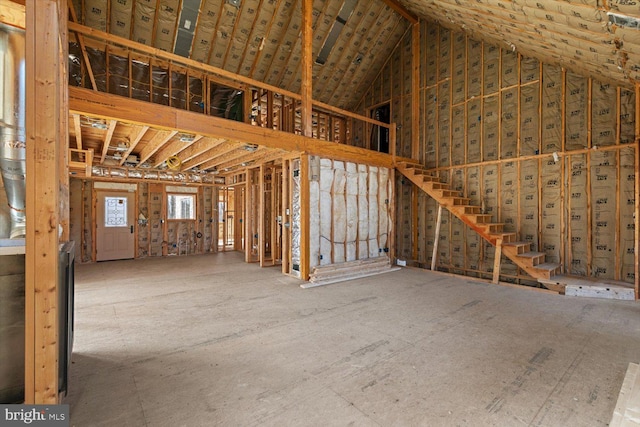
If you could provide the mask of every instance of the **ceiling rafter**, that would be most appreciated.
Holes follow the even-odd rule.
[[[119,121],[116,120],[110,120],[109,122],[108,129],[107,129],[102,147],[102,151],[100,161],[101,164],[103,164],[105,159],[116,127]]]
[[[236,19],[234,21],[233,28],[231,33],[228,38],[229,42],[226,49],[222,62],[223,66],[227,64],[227,61],[229,53],[232,49],[239,23],[241,19],[241,15],[247,6],[248,2],[247,1],[243,1],[236,15]],[[258,14],[256,10],[255,15]],[[246,47],[245,50],[246,52]]]
[[[179,139],[170,143],[163,147],[156,153],[153,167],[158,167],[170,157],[176,155],[181,151],[189,147],[203,138],[203,135],[196,135],[192,140],[186,142]]]
[[[323,9],[316,20],[314,24],[314,29],[318,28],[318,23],[322,21],[322,19],[326,14],[328,8],[331,2],[325,2]],[[301,73],[302,61],[299,61],[297,65],[293,74],[294,78]],[[325,42],[331,32],[327,30],[325,35],[322,40],[321,47]],[[284,78],[283,77],[279,83],[280,87],[283,83]],[[297,45],[301,43],[300,39],[297,44]]]
[[[358,21],[354,22],[354,18],[358,9],[359,8],[355,8],[348,23],[353,24],[349,27],[353,28],[353,32],[350,38],[344,44],[345,47],[338,57],[338,59],[334,62],[337,66],[342,63],[345,63],[345,59],[351,51],[348,47],[354,46],[354,39],[360,36],[360,31],[362,30],[362,26],[366,24],[366,18],[370,12],[375,10],[376,2],[370,2]],[[335,94],[340,88],[340,83],[343,79],[339,79],[337,84],[330,79],[328,86],[330,87],[336,84],[328,99],[330,103]],[[329,70],[329,66],[324,68],[325,74],[328,73],[335,75],[336,71],[342,75],[346,75],[348,70],[348,64],[345,70]],[[343,33],[347,31],[348,27],[345,25]],[[351,64],[351,60],[349,60],[349,64]]]
[[[152,140],[148,142],[140,153],[140,158],[137,167],[140,167],[144,163],[158,150],[165,144],[171,140],[174,136],[178,134],[177,130],[170,131],[162,130],[157,133],[152,139]]]
[[[78,114],[73,114],[73,122],[75,133],[76,144],[76,148],[79,150],[83,150],[82,137],[82,133],[80,121],[80,115]]]
[[[283,0],[277,0],[277,2],[273,14],[263,37],[262,46],[268,41],[266,39],[271,32],[274,23],[276,19],[277,14],[279,10]],[[255,57],[251,67],[248,74],[249,78],[254,78],[256,68],[262,57],[264,50],[263,48],[260,48],[258,53]]]
[[[207,55],[207,59],[206,63],[210,65],[212,56],[215,46],[215,44],[217,40],[217,29],[219,28],[221,16],[223,15],[225,1],[224,3],[224,0],[220,2],[220,7],[216,21],[215,30],[213,33],[213,37],[210,43],[209,44],[209,51]]]
[[[126,161],[128,157],[136,147],[146,133],[149,129],[150,126],[138,125],[132,134],[134,138],[130,138],[129,145],[128,149],[123,155],[119,165],[123,165]]]
[[[183,150],[177,154],[183,164],[186,162],[203,153],[224,143],[227,140],[220,138],[212,138],[208,137],[200,140],[189,147]]]
[[[374,40],[378,40],[381,35],[385,30],[387,28],[386,24],[390,21],[396,20],[393,30],[394,32],[397,27],[403,20],[401,17],[397,17],[393,15],[389,15],[385,24],[381,24],[379,30],[375,35]],[[370,72],[367,72],[364,77],[361,81],[356,83],[356,87],[360,88],[360,86],[370,84],[375,80],[369,80]],[[334,101],[336,105],[344,105],[344,99],[347,93],[343,91],[340,97]],[[339,86],[333,91],[328,99],[331,100],[335,99],[334,97],[340,86]],[[367,67],[367,65],[365,62],[367,56],[365,53],[365,59],[363,59],[363,63],[358,66],[367,68],[371,71],[371,67]],[[403,36],[398,43],[401,43],[405,36]],[[369,52],[366,49],[365,52]],[[356,90],[354,93],[358,93]]]
[[[411,24],[415,24],[419,22],[419,19],[411,12],[396,0],[383,0],[387,5],[404,18],[408,20]]]
[[[252,23],[250,32],[247,37],[247,46],[249,46],[254,38],[254,34],[257,20],[260,14],[261,8],[262,10],[262,5],[264,0],[259,0],[259,3],[256,9]],[[245,60],[247,52],[250,50],[245,48],[242,55],[237,68],[235,69],[235,73],[241,74],[242,66]]]
[[[234,149],[227,152],[221,155],[214,157],[200,165],[200,170],[207,170],[216,167],[220,164],[230,161],[235,160],[247,155],[249,152],[245,150],[242,145],[237,145]],[[259,146],[255,152],[262,152],[267,150],[265,147]]]
[[[235,150],[243,146],[239,143],[229,142],[225,142],[227,143],[220,144],[198,156],[197,156],[186,162],[182,163],[182,170],[188,170],[198,166],[214,158]]]

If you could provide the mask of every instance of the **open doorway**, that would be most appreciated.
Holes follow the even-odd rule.
[[[370,149],[378,152],[389,153],[389,128],[374,125],[370,137]],[[370,116],[375,120],[389,124],[390,122],[390,104],[386,103],[371,109]]]

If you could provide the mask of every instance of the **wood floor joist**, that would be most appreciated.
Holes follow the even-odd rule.
[[[393,167],[394,156],[361,148],[324,141],[220,118],[208,116],[155,104],[76,87],[69,87],[69,107],[72,114],[80,114],[97,118],[147,126],[151,128],[189,133],[236,142],[255,144],[268,148],[328,157],[335,159],[376,166]]]

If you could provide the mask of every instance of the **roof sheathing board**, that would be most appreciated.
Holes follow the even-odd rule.
[[[509,2],[501,0],[438,0],[431,2],[420,0],[400,0],[404,5],[418,15],[432,19],[439,19],[442,25],[466,32],[474,37],[514,49],[526,55],[535,56],[545,62],[561,65],[580,73],[629,87],[634,80],[640,80],[639,58],[637,53],[640,49],[640,31],[609,24],[607,11],[610,10],[640,19],[640,12],[636,2],[632,5],[625,1],[613,2],[607,6],[596,7],[595,3],[587,0],[577,3],[553,0],[516,0]]]

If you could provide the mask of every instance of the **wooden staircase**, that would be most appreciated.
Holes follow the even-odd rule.
[[[547,281],[561,272],[561,264],[545,263],[545,254],[540,252],[531,252],[531,243],[516,241],[516,233],[504,232],[502,223],[492,223],[492,216],[482,213],[481,206],[470,205],[470,199],[466,198],[458,191],[452,190],[448,184],[444,183],[436,176],[427,171],[420,163],[401,162],[396,165],[397,170],[439,203],[442,207],[446,209],[475,231],[483,238],[497,248],[496,253],[499,262],[500,254],[504,255],[533,278]],[[494,270],[494,281],[497,281],[498,272]]]

